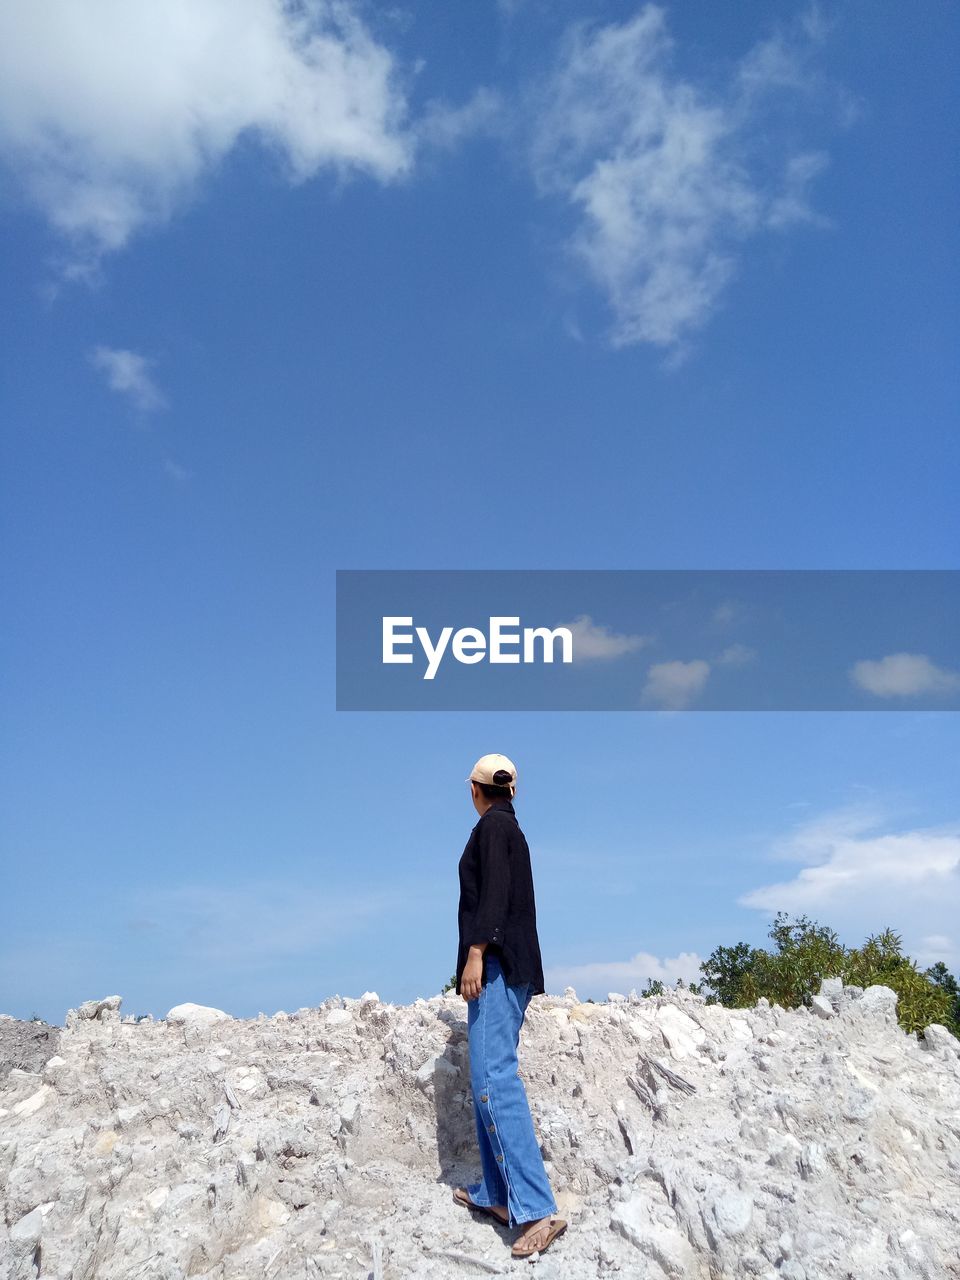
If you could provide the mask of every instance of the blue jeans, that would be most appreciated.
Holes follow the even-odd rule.
[[[558,1211],[544,1165],[518,1063],[517,1055],[520,1031],[532,993],[533,983],[506,985],[498,957],[488,950],[485,956],[486,980],[477,998],[468,1001],[468,1033],[471,1081],[483,1179],[466,1187],[473,1203],[484,1206],[506,1205],[511,1226],[543,1218]]]

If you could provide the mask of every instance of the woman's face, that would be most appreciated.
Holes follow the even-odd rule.
[[[479,816],[482,816],[485,810],[485,800],[477,784],[471,781],[470,786],[473,805]]]

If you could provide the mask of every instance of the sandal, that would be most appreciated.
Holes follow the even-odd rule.
[[[508,1225],[508,1220],[505,1212],[503,1217],[491,1206],[485,1206],[477,1204],[470,1199],[468,1191],[464,1188],[455,1188],[453,1194],[455,1202],[480,1212],[487,1214],[491,1216],[502,1225]]]
[[[558,1236],[564,1232],[568,1225],[567,1221],[555,1215],[551,1215],[547,1222],[541,1223],[538,1227],[529,1229],[522,1235],[514,1245],[511,1252],[513,1257],[520,1258],[528,1258],[535,1253],[542,1254]],[[543,1242],[539,1246],[523,1247],[525,1241],[533,1240],[541,1237]]]

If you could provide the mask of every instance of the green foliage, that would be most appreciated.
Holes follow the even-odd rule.
[[[640,993],[641,996],[646,997],[658,995],[663,995],[665,991],[664,985],[661,980],[655,980],[649,979]]]
[[[902,953],[900,936],[888,928],[880,934],[869,937],[860,949],[851,949],[847,956],[843,974],[844,981],[865,987],[874,984],[882,984],[896,991],[898,996],[898,1019],[903,1029],[919,1033],[930,1023],[941,1023],[957,1034],[960,1028],[951,1024],[951,997],[948,991],[919,971],[914,961]]]
[[[456,989],[456,975],[455,972],[443,987],[440,994],[444,994],[449,991]]]
[[[705,986],[709,987],[716,1001],[730,1007],[742,1007],[755,1004],[757,997],[752,971],[755,956],[760,954],[747,944],[742,942],[733,947],[718,947],[700,966]]]
[[[950,1021],[945,1024],[952,1030],[954,1034],[960,1037],[960,983],[946,968],[945,964],[941,961],[926,970],[924,976],[947,993],[950,1000]]]
[[[718,947],[700,966],[704,979],[698,990],[711,1001],[735,1008],[752,1007],[761,996],[787,1009],[810,1004],[825,977],[840,977],[845,985],[869,986],[882,983],[898,994],[898,1019],[904,1030],[919,1033],[932,1022],[941,1023],[960,1036],[960,993],[957,982],[942,964],[921,974],[913,960],[902,953],[902,938],[890,928],[870,937],[858,948],[846,949],[834,931],[802,915],[792,922],[785,912],[779,912],[769,932],[776,949],[755,948],[742,942],[733,947]]]

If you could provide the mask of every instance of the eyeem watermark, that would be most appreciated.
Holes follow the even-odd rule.
[[[336,574],[336,707],[343,711],[917,711],[960,712],[960,570],[342,570]]]
[[[481,629],[467,626],[456,630],[451,626],[441,627],[434,640],[426,626],[413,626],[412,616],[383,616],[382,621],[382,660],[384,664],[414,664],[413,648],[418,644],[426,661],[422,679],[433,681],[447,653],[457,662],[468,666],[487,661],[493,664],[512,664],[553,663],[559,647],[559,662],[570,664],[573,660],[573,632],[566,627],[525,627],[520,630],[520,616],[490,616],[486,633]]]

